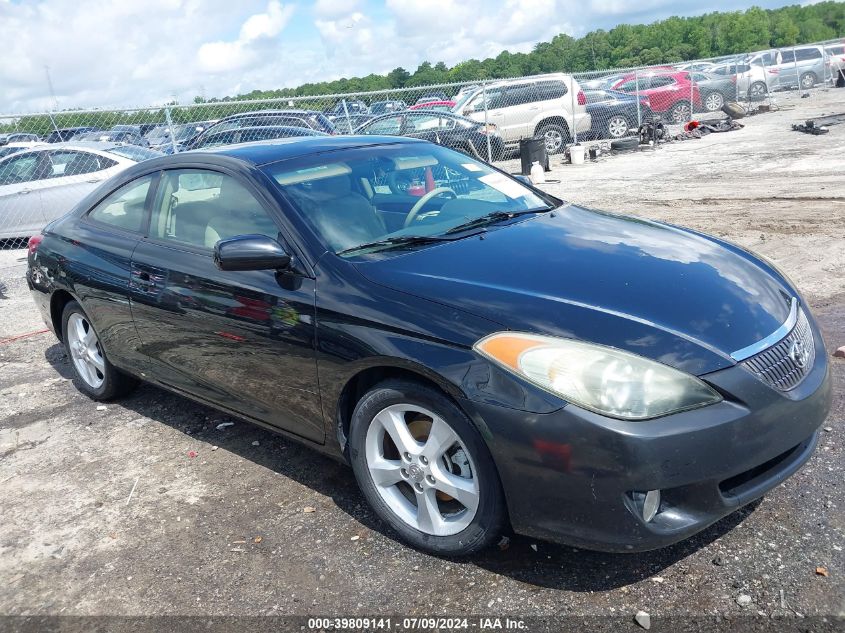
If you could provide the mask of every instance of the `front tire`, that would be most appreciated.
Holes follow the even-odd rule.
[[[438,556],[466,556],[487,547],[500,535],[505,523],[505,505],[497,472],[486,445],[470,420],[452,401],[431,387],[405,380],[390,380],[375,386],[362,397],[353,413],[349,442],[351,463],[359,486],[375,513],[412,546]]]
[[[110,400],[127,394],[137,386],[137,381],[118,370],[108,361],[97,334],[87,315],[77,301],[69,301],[64,309],[62,316],[62,337],[67,355],[71,362],[78,389],[94,400]]]

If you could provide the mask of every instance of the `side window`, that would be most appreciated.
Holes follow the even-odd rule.
[[[49,156],[52,167],[48,174],[49,178],[81,175],[107,169],[117,164],[117,162],[110,159],[86,152],[59,150],[51,151]]]
[[[653,77],[650,84],[650,88],[660,88],[670,86],[675,84],[674,78],[668,77]]]
[[[781,51],[781,57],[782,63],[791,63],[795,61],[795,55],[793,49],[791,49]]]
[[[246,234],[261,234],[278,239],[278,229],[274,222],[254,196],[234,178],[217,172],[195,169],[165,171],[162,175],[153,207],[149,235],[154,238],[202,248],[211,249],[219,240]]]
[[[809,48],[805,49],[798,49],[794,52],[798,61],[805,61],[815,59],[820,59],[822,56],[821,51],[815,48]]]
[[[521,105],[538,101],[540,98],[538,93],[536,84],[532,83],[509,87],[505,96],[505,100],[504,107]]]
[[[235,143],[235,139],[238,133],[235,130],[226,132],[213,134],[203,139],[203,141],[196,147],[201,148],[210,148]]]
[[[128,183],[108,196],[91,210],[88,214],[89,219],[123,229],[135,232],[141,232],[145,214],[145,203],[154,175],[148,175]]]
[[[635,92],[639,87],[639,90],[643,90],[648,88],[648,82],[647,78],[640,78],[639,82],[635,79],[630,80],[623,83],[615,89],[625,92]]]
[[[38,170],[39,158],[43,153],[28,153],[17,157],[9,159],[0,164],[0,185],[9,185],[32,181],[38,179]]]
[[[455,121],[448,117],[424,114],[412,114],[407,117],[407,127],[406,131],[413,132],[420,132],[436,130],[445,130],[452,129],[455,125]]]
[[[403,115],[398,116],[392,116],[376,121],[369,125],[362,131],[366,134],[374,134],[399,135],[402,122]]]
[[[545,80],[537,82],[537,87],[539,94],[539,100],[549,100],[564,97],[568,92],[566,84],[562,81],[556,80]]]
[[[599,103],[610,100],[609,96],[606,92],[602,91],[586,91],[585,94],[586,94],[587,102],[591,104]]]

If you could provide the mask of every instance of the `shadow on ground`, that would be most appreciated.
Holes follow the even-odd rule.
[[[194,438],[220,447],[254,463],[293,480],[333,500],[336,506],[362,525],[393,540],[398,548],[406,546],[370,511],[359,491],[350,468],[292,440],[250,424],[240,423],[221,432],[215,426],[221,422],[235,420],[228,415],[151,385],[142,384],[137,391],[120,401],[120,405],[142,416],[171,427]],[[670,547],[646,553],[614,554],[595,552],[531,540],[511,534],[509,546],[504,550],[494,547],[462,562],[538,587],[580,592],[605,591],[642,581],[702,549],[739,524],[756,508],[758,501],[736,512],[690,539]],[[71,379],[73,374],[63,347],[57,343],[46,350],[45,357],[63,378]],[[260,446],[251,444],[257,440]]]

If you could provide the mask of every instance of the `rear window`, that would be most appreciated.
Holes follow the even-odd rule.
[[[560,98],[566,95],[568,91],[565,82],[558,80],[545,80],[536,82],[540,100],[547,100]]]
[[[841,46],[837,46],[829,47],[827,50],[829,54],[837,55],[841,55],[845,54],[845,45]]]

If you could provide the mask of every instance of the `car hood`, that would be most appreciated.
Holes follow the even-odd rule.
[[[678,227],[566,205],[552,214],[542,214],[510,225],[493,227],[485,234],[357,264],[358,271],[374,282],[470,312],[501,324],[501,328],[575,338],[624,349],[698,375],[732,365],[731,354],[772,334],[788,318],[793,289],[775,269],[738,247]]]

